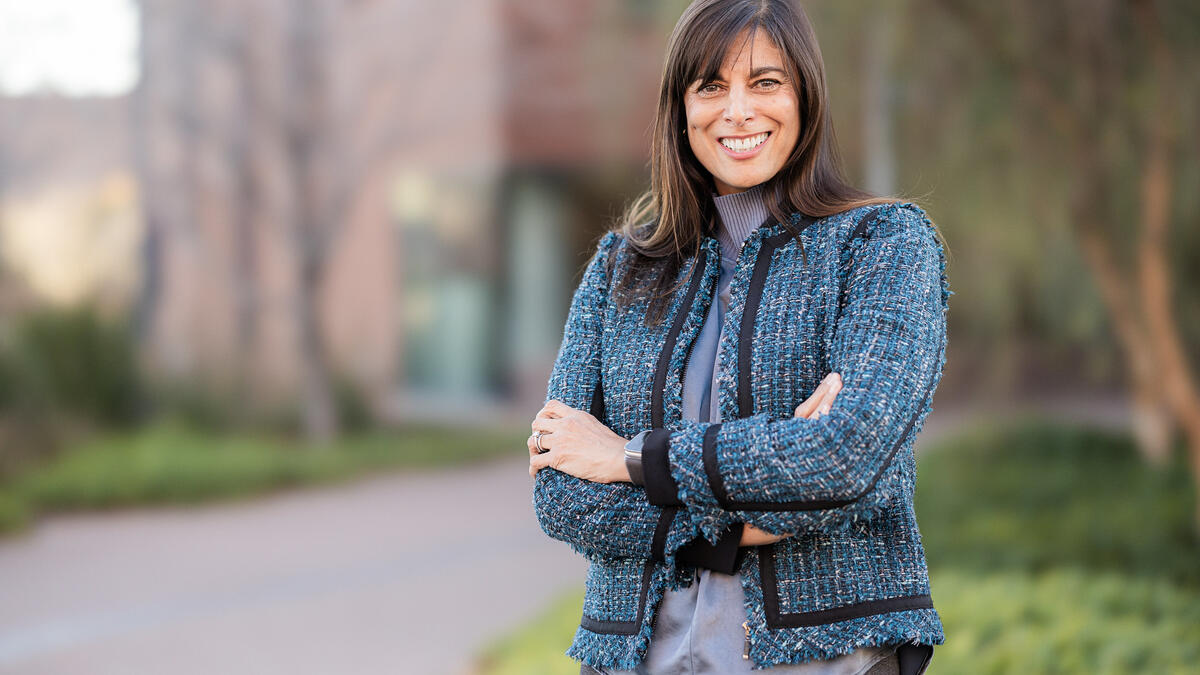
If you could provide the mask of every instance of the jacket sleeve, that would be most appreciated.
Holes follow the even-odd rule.
[[[944,254],[923,211],[911,204],[889,205],[853,250],[844,303],[829,351],[829,368],[840,373],[844,384],[829,413],[816,420],[802,418],[772,419],[764,413],[718,423],[685,422],[679,429],[655,429],[644,439],[643,462],[650,495],[674,492],[706,539],[715,543],[733,522],[747,522],[774,535],[845,529],[879,514],[893,499],[910,499],[915,470],[910,458],[895,459],[899,450],[918,429],[928,410],[944,364],[948,299]]]
[[[568,543],[579,553],[589,556],[652,558],[674,565],[676,551],[696,538],[699,533],[691,519],[682,516],[678,504],[653,505],[648,500],[644,488],[630,483],[605,484],[583,480],[550,467],[537,472],[533,492],[533,506],[542,529],[548,536]],[[548,385],[546,400],[556,399],[574,408],[590,411],[593,395],[600,377],[602,334],[607,301],[608,283],[605,261],[619,239],[618,233],[610,232],[602,238],[573,296],[561,344]]]

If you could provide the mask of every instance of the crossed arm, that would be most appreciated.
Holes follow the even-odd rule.
[[[643,452],[648,482],[672,485],[676,499],[652,499],[643,488],[626,483],[585,480],[554,467],[554,443],[542,471],[535,469],[534,506],[543,529],[551,536],[568,542],[580,553],[624,557],[657,557],[672,565],[678,550],[699,537],[715,546],[743,523],[775,536],[843,528],[876,515],[904,490],[904,463],[891,461],[911,429],[926,413],[944,361],[946,290],[942,252],[919,209],[893,205],[855,252],[845,303],[829,354],[831,367],[842,375],[843,387],[829,413],[820,417],[773,420],[762,414],[720,423],[682,422],[677,428],[652,430]],[[601,323],[606,303],[607,277],[603,261],[618,239],[614,232],[604,236],[574,297],[546,399],[580,411],[586,410],[599,372]]]
[[[531,426],[535,432],[546,432],[540,443],[532,436],[528,441],[530,456],[530,475],[534,477],[543,469],[551,469],[588,481],[601,484],[630,483],[631,479],[625,463],[623,449],[626,439],[616,434],[589,413],[571,407],[553,398],[537,413]],[[747,523],[735,523],[729,527],[715,546],[701,540],[693,541],[685,552],[686,560],[699,566],[723,569],[731,563],[737,547],[762,545],[776,542],[787,535],[771,535]],[[837,373],[831,373],[795,412],[796,418],[815,419],[828,414],[842,383]],[[659,506],[678,506],[673,493],[668,503],[657,503],[648,486],[643,498]]]

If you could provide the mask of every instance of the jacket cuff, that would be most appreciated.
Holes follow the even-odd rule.
[[[647,497],[650,503],[657,506],[682,506],[683,504],[678,495],[678,486],[671,474],[668,452],[671,432],[666,428],[652,429],[643,439],[642,450],[642,467]]]
[[[710,475],[718,469],[715,462],[715,439],[723,423],[706,423],[684,422],[664,440],[664,444],[670,447],[669,469],[676,486],[677,497],[686,505],[686,514],[708,542],[717,542],[726,529],[737,520],[731,515],[732,511],[723,509],[713,489]],[[710,452],[703,452],[707,443]]]
[[[677,557],[679,563],[707,569],[729,575],[734,574],[740,563],[739,546],[745,524],[738,521],[726,529],[715,545],[711,544],[701,536],[690,542],[679,550]]]

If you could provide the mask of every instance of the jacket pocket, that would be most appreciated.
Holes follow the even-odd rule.
[[[852,584],[854,580],[862,580],[871,590],[887,592],[888,580],[862,577],[862,571],[851,569],[835,569],[832,564],[825,570],[819,561],[850,561],[863,559],[852,555],[806,556],[799,551],[796,540],[788,539],[778,543],[759,547],[759,564],[766,624],[771,628],[811,627],[873,615],[906,610],[934,608],[929,593],[905,594],[901,592],[887,597],[859,601],[847,600],[863,595]],[[831,547],[840,542],[827,541]]]
[[[595,633],[633,635],[639,631],[645,612],[650,583],[654,568],[654,561],[628,558],[597,558],[590,561],[587,578],[581,627]]]

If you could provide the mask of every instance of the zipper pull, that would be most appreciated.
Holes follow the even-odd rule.
[[[750,656],[750,631],[747,620],[742,625],[745,631],[745,644],[742,658],[745,660],[749,660]]]

